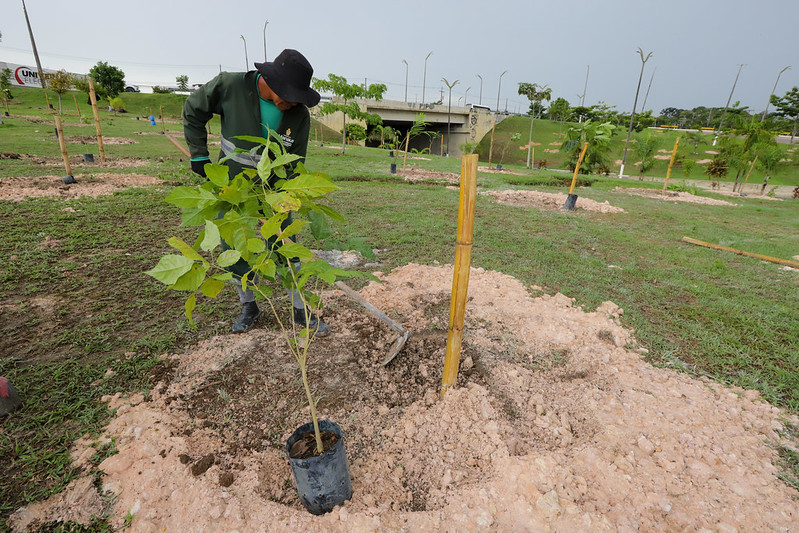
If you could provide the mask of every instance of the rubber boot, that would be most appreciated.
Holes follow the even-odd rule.
[[[293,310],[293,319],[295,324],[303,328],[307,327],[312,330],[315,330],[315,335],[322,337],[328,335],[331,330],[329,326],[317,318],[312,312],[308,311],[309,319],[309,323],[306,325],[306,313],[303,309],[294,307]]]
[[[232,329],[234,333],[242,333],[251,328],[260,315],[260,311],[255,302],[255,301],[242,304],[242,309],[241,313],[234,323]]]

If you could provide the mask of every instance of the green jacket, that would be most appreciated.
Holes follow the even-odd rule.
[[[259,94],[257,88],[257,71],[233,73],[223,72],[191,94],[184,103],[183,122],[185,139],[188,145],[192,159],[209,157],[206,125],[215,113],[221,116],[222,149],[219,158],[231,151],[233,146],[249,150],[257,144],[233,138],[243,135],[263,137],[261,124]],[[310,115],[306,106],[299,104],[285,112],[277,131],[288,153],[299,155],[303,162],[306,155],[310,126]],[[236,175],[245,167],[254,168],[258,163],[244,154],[239,154],[235,160],[229,160],[224,163],[233,170],[232,175]]]

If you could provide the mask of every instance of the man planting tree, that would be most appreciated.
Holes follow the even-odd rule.
[[[246,168],[255,169],[263,154],[235,153],[236,149],[250,150],[259,144],[235,137],[242,136],[270,137],[270,133],[277,136],[289,154],[300,156],[300,163],[305,160],[310,128],[309,108],[318,104],[321,96],[310,85],[314,69],[306,58],[297,50],[285,49],[271,62],[255,63],[256,70],[236,73],[223,72],[191,94],[185,101],[183,119],[185,139],[190,149],[192,171],[205,178],[205,164],[210,163],[206,126],[215,113],[221,117],[221,163],[229,167],[231,175],[236,175]],[[243,287],[239,281],[236,285],[242,307],[241,313],[233,324],[233,333],[242,333],[251,327],[260,315],[253,290]],[[311,313],[306,313],[301,299],[295,291],[289,291],[293,306],[293,319],[298,326],[315,329],[317,335],[327,334],[331,329]],[[241,259],[229,269],[240,279],[251,267]],[[284,222],[284,227],[291,223],[291,217]],[[226,210],[219,212],[219,218],[223,217]],[[269,180],[278,179],[273,174]],[[230,248],[223,242],[223,249]]]

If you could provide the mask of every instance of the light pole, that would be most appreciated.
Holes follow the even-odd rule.
[[[501,89],[501,83],[502,77],[507,73],[507,69],[500,75],[499,80],[498,92],[497,96],[496,113],[500,112],[499,111],[499,104]]]
[[[240,37],[243,41],[244,42],[245,60],[245,71],[249,69],[249,63],[247,53],[247,49],[246,40],[243,35],[240,35]]]
[[[773,88],[769,97],[766,107],[763,113],[761,119],[762,123],[765,119],[770,102],[771,96],[775,94],[776,88],[782,73],[791,68],[790,66],[787,66],[781,70],[778,75]]]
[[[588,79],[590,70],[590,65],[587,65],[586,77],[585,79],[584,90],[582,95],[580,95],[581,101],[581,107],[585,106],[584,105],[584,100],[587,90]]]
[[[715,146],[720,132],[721,132],[722,128],[733,93],[738,81],[740,73],[744,64],[740,64],[727,102],[722,116],[718,130],[715,136],[713,141],[712,146]]]
[[[37,69],[42,88],[46,88],[46,81],[44,77],[36,45],[29,20],[27,11],[24,0],[22,0],[24,14],[31,42],[33,52],[37,66]]]
[[[447,86],[449,90],[448,111],[447,134],[447,147],[446,156],[448,157],[449,153],[450,133],[450,123],[451,101],[451,97],[452,89],[460,80],[456,80],[450,84],[446,78],[441,78]]]
[[[477,74],[477,76],[480,80],[479,102],[479,105],[482,105],[482,95],[483,79],[481,75]]]
[[[405,65],[406,66],[405,87],[405,101],[407,104],[407,99],[408,79],[408,67],[409,69],[408,63],[404,58],[402,61]]]
[[[431,50],[427,55],[424,62],[423,86],[422,101],[421,103],[424,105],[425,103],[425,96],[426,74],[426,69],[427,61],[430,56],[433,52]]]
[[[625,164],[629,141],[634,120],[636,106],[643,74],[645,64],[651,57],[653,52],[649,52],[645,58],[641,48],[636,49],[641,58],[642,64],[635,96],[628,133],[625,144],[624,152],[619,174],[619,178],[622,178]]]
[[[264,21],[264,61],[266,61],[266,25],[269,24],[269,19],[266,19],[266,21]]]
[[[468,93],[471,88],[472,87],[470,87],[466,89],[464,97],[464,105],[468,106]]]
[[[655,68],[652,73],[645,96],[642,106],[641,110],[644,112],[646,111],[646,104],[651,87],[655,72],[656,72],[656,68]]]

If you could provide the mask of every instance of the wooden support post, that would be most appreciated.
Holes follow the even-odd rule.
[[[676,139],[669,165],[668,166],[667,173],[662,192],[664,194],[666,193],[668,184],[670,177],[671,172],[674,164],[680,139],[679,135]]]
[[[461,162],[461,178],[458,217],[456,254],[454,266],[452,292],[448,333],[441,390],[440,394],[442,399],[448,389],[454,385],[457,377],[462,339],[471,260],[478,162],[478,154],[462,155]]]
[[[745,186],[748,181],[750,175],[752,171],[759,156],[757,154],[751,164],[746,176],[744,182],[739,189],[739,192],[742,193]]]
[[[726,251],[749,257],[780,264],[799,269],[799,261],[795,261],[758,254],[735,249],[698,240],[684,236],[681,241],[718,250]]]
[[[489,155],[488,160],[488,164],[489,168],[491,166],[493,150],[494,140],[494,135],[497,122],[497,119],[495,114],[495,119],[492,128],[490,140]]]
[[[79,106],[77,100],[76,96],[77,95],[73,94],[73,98],[77,112],[79,121],[82,118]]]
[[[165,128],[165,124],[162,106],[159,106],[159,110],[161,121],[162,129],[162,133],[165,134],[166,133]]]
[[[45,94],[47,109],[50,109],[51,107],[51,106],[47,92],[45,91],[44,95]]]
[[[66,145],[63,132],[61,119],[59,115],[56,114],[55,119],[56,128],[58,135],[59,143],[62,156],[64,161],[66,174],[71,176],[72,172],[70,163],[66,148]]]
[[[589,143],[585,142],[580,155],[574,169],[573,177],[570,188],[569,195],[573,194],[576,186],[579,170],[579,169],[587,151],[587,148]]]
[[[404,169],[405,169],[407,162],[408,149],[409,145],[410,132],[407,133],[404,153],[403,168]]]
[[[104,149],[100,122],[95,90],[94,81],[92,77],[89,77],[89,87],[90,91],[89,94],[93,112],[95,121],[98,146],[101,162],[105,162],[106,161]]]

